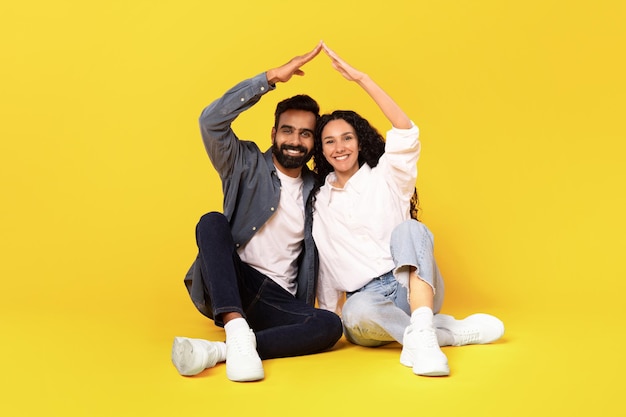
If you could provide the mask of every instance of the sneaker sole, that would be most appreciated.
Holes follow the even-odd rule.
[[[448,376],[451,374],[450,373],[449,369],[416,369],[414,366],[413,371],[414,375],[433,377],[437,377]]]
[[[176,337],[173,343],[171,356],[172,362],[180,375],[187,376],[192,376],[198,374],[204,370],[201,365],[195,363],[194,358],[194,351],[193,346],[190,341],[182,337]]]
[[[410,355],[406,353],[405,353],[404,349],[403,349],[400,356],[400,363],[404,366],[409,367],[413,367],[413,362],[410,358]]]
[[[227,363],[227,375],[228,379],[234,382],[249,382],[256,381],[264,379],[264,372],[263,367],[251,370],[249,369],[243,370],[237,370],[229,369]]]
[[[439,367],[432,367],[432,363],[427,366],[422,366],[418,364],[416,365],[411,359],[410,355],[403,350],[400,357],[400,363],[406,367],[410,367],[415,375],[424,376],[434,377],[441,376],[449,376],[450,373],[449,366],[446,364]]]

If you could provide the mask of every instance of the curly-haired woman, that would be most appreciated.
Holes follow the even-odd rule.
[[[339,110],[321,117],[316,128],[314,155],[315,170],[319,180],[314,209],[313,234],[320,256],[320,267],[317,296],[320,307],[342,314],[345,336],[350,342],[364,346],[378,346],[396,341],[403,345],[399,361],[418,375],[431,376],[450,375],[447,359],[440,346],[490,343],[503,336],[504,326],[498,318],[485,314],[475,314],[461,320],[439,313],[443,299],[443,281],[434,259],[433,236],[425,225],[411,218],[415,208],[415,186],[420,148],[418,128],[386,92],[366,74],[350,66],[325,44],[324,51],[330,58],[334,68],[350,81],[356,82],[374,101],[392,125],[385,140],[367,120],[352,111]]]

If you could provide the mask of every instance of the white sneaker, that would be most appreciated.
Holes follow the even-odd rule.
[[[264,371],[261,360],[256,350],[256,338],[252,329],[245,329],[228,336],[226,342],[227,349],[226,358],[226,372],[229,379],[236,382],[243,382],[260,380],[264,378]]]
[[[201,339],[195,339],[183,337],[175,337],[173,344],[171,356],[172,362],[180,374],[186,376],[196,375],[206,369],[216,365],[218,358],[218,350],[216,343]]]
[[[421,329],[414,329],[413,325],[409,325],[404,332],[403,341],[403,348],[401,353],[400,362],[407,367],[412,367],[413,373],[417,375],[428,376],[446,376],[450,374],[447,358],[440,348],[437,339],[436,333],[434,327],[429,327]]]
[[[502,337],[504,333],[504,325],[502,321],[491,315],[480,313],[469,316],[462,320],[457,320],[451,316],[443,314],[438,314],[433,317],[433,324],[438,329],[448,331],[452,334],[454,339],[453,346],[459,346],[471,344],[485,344],[490,343]]]

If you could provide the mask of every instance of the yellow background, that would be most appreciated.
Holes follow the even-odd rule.
[[[2,202],[0,208],[0,373],[2,382],[0,414],[8,416],[53,415],[109,416],[169,415],[623,415],[624,329],[625,169],[626,131],[624,127],[626,8],[623,0],[590,2],[557,0],[499,1],[251,1],[37,1],[7,1],[0,6],[0,165]],[[226,380],[224,365],[192,378],[179,377],[169,359],[172,338],[177,335],[221,339],[224,334],[193,309],[181,281],[195,253],[194,226],[201,213],[221,208],[220,184],[204,152],[196,123],[200,110],[234,84],[309,50],[322,38],[344,58],[376,79],[421,127],[423,150],[418,181],[424,220],[436,235],[436,252],[448,288],[444,311],[460,316],[483,310],[500,316],[508,327],[504,339],[494,345],[446,348],[453,375],[442,379],[419,378],[398,363],[398,345],[377,349],[358,348],[342,340],[333,352],[307,357],[265,361],[266,381],[239,385]],[[385,132],[389,125],[360,89],[335,72],[324,55],[304,67],[307,75],[280,86],[236,122],[238,134],[268,146],[275,102],[299,92],[313,95],[325,111],[352,107]]]

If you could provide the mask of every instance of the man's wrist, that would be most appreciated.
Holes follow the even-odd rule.
[[[280,81],[276,73],[275,69],[271,69],[267,71],[266,72],[266,76],[268,83],[269,84],[273,86],[278,82]]]

